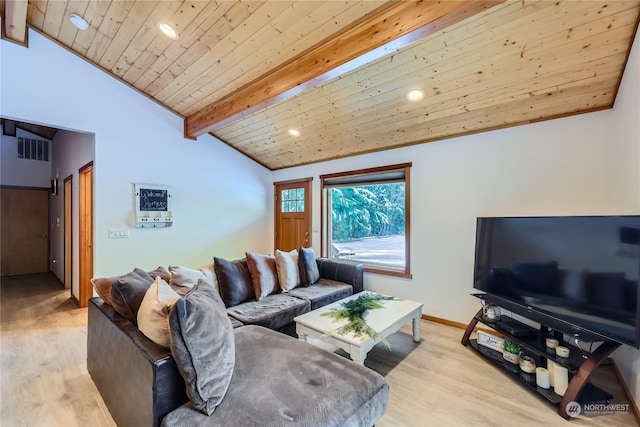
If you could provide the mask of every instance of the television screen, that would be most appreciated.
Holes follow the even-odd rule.
[[[583,337],[608,339],[640,347],[639,302],[640,246],[640,216],[591,216],[587,217],[522,217],[478,218],[477,226],[474,288],[484,292],[487,300],[497,296],[497,305],[505,301],[506,309],[568,334]]]

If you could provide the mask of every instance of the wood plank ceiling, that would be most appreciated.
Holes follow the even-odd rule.
[[[399,2],[367,1],[218,1],[28,0],[27,25],[35,29],[185,118],[186,136],[193,137],[207,131],[272,170],[426,142],[612,107],[640,17],[640,0],[485,1]],[[155,24],[161,20],[173,25],[181,37],[175,42],[160,33]],[[81,15],[89,24],[88,30],[80,31],[68,20],[71,13]],[[426,99],[412,104],[404,97],[409,89],[423,90]],[[297,138],[287,133],[293,127],[301,133]]]

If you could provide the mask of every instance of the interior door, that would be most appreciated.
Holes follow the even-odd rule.
[[[64,285],[65,289],[70,289],[72,284],[72,237],[73,239],[72,229],[72,175],[64,180],[63,194],[64,200]]]
[[[48,271],[49,241],[48,229],[49,207],[49,189],[35,188],[13,188],[5,187],[0,189],[0,201],[1,205],[0,230],[0,276],[10,276],[43,273]]]
[[[307,247],[311,247],[311,183],[312,177],[307,179],[274,183],[275,191],[275,248],[284,251],[289,251],[293,249],[297,249],[302,246]]]
[[[90,281],[93,276],[93,161],[79,169],[79,294],[78,303],[79,307],[86,307],[88,304],[88,300],[92,295],[92,286]]]

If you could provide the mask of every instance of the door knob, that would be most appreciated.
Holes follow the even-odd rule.
[[[39,237],[43,238],[47,238],[47,234],[43,234]]]
[[[302,242],[307,243],[309,243],[309,241],[310,240],[306,239]]]

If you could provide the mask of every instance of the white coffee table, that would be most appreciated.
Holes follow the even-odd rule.
[[[347,324],[348,320],[337,320],[330,317],[322,316],[322,314],[333,308],[340,307],[342,303],[356,298],[362,294],[359,293],[299,316],[294,319],[296,323],[296,332],[300,340],[307,342],[307,336],[313,336],[340,348],[348,352],[352,360],[358,363],[363,364],[367,354],[382,339],[398,331],[400,327],[411,319],[413,323],[413,342],[420,342],[420,322],[423,304],[405,299],[380,301],[382,308],[370,310],[365,319],[368,325],[374,329],[380,336],[373,338],[365,335],[357,337],[351,333],[344,335],[338,334],[337,329]]]

